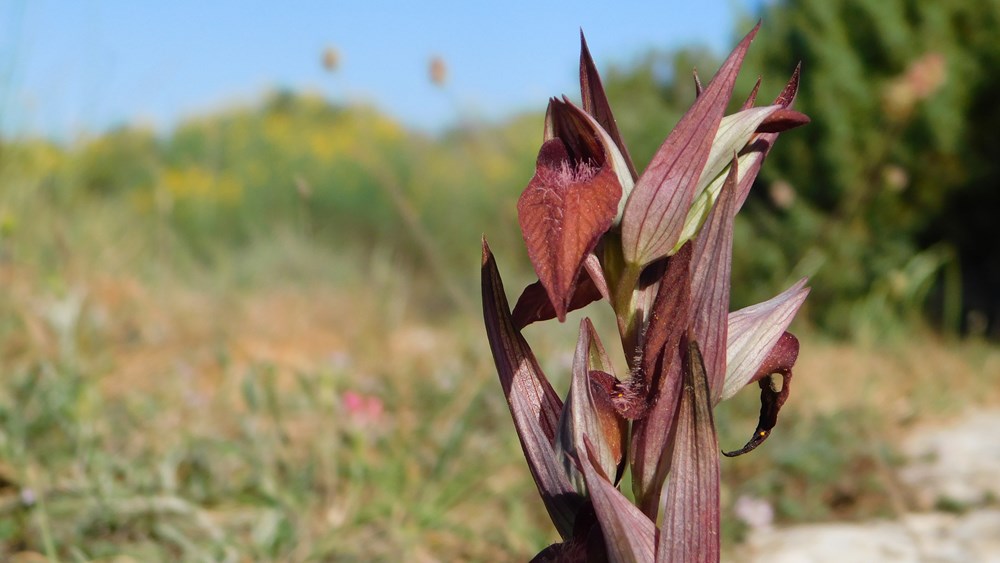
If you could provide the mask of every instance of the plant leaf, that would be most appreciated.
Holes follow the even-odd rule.
[[[600,470],[599,456],[589,438],[584,436],[583,441],[586,452],[579,456],[580,465],[585,479],[590,498],[602,530],[609,560],[614,563],[630,563],[653,562],[655,557],[656,543],[656,531],[655,524],[635,506],[615,487],[611,483],[606,474]]]
[[[617,213],[621,187],[590,125],[589,117],[572,104],[551,100],[549,114],[557,137],[546,141],[539,152],[535,174],[518,200],[518,218],[531,261],[560,321],[564,320],[575,288],[582,263],[611,225]]]
[[[697,342],[692,340],[687,343],[687,349],[684,360],[684,383],[677,415],[671,470],[664,497],[663,516],[657,550],[657,562],[672,562],[676,561],[718,563],[720,556],[720,468],[719,451],[709,395],[708,381]]]
[[[582,102],[583,109],[593,117],[609,135],[620,152],[633,181],[638,177],[635,167],[619,131],[598,72],[590,53],[582,29],[581,31],[580,79]]]
[[[622,224],[624,258],[630,263],[643,266],[670,253],[678,241],[717,130],[731,96],[736,77],[750,43],[759,28],[759,23],[735,48],[708,86],[685,114],[654,156],[648,167],[638,180],[625,205]]]
[[[623,457],[623,451],[627,442],[627,421],[619,415],[612,403],[611,395],[617,382],[613,376],[603,370],[608,361],[592,323],[586,318],[581,321],[578,341],[573,362],[573,375],[568,395],[562,411],[556,443],[556,453],[563,461],[567,473],[582,480],[582,476],[577,473],[572,460],[583,453],[583,435],[589,435],[595,438],[599,466],[605,474],[617,476]],[[592,362],[591,357],[596,357],[598,362]]]
[[[758,424],[751,438],[740,450],[722,453],[728,457],[734,457],[750,452],[766,440],[777,422],[777,416],[789,394],[792,375],[792,368],[797,358],[799,347],[798,341],[792,334],[785,332],[771,351],[755,377],[761,389],[760,401],[761,405]]]
[[[728,330],[726,374],[720,400],[728,399],[745,386],[751,382],[782,335],[787,329],[809,292],[809,288],[805,287],[806,279],[802,279],[782,293],[767,301],[732,312],[728,317]]]
[[[563,539],[571,537],[575,515],[585,500],[573,489],[553,448],[562,403],[541,370],[528,344],[513,325],[499,272],[495,260],[484,237],[483,241],[481,273],[484,321],[495,364],[523,451],[534,480],[548,512]]]
[[[710,396],[714,405],[722,391],[726,368],[726,348],[730,297],[733,232],[736,209],[736,196],[738,169],[738,161],[734,155],[722,192],[701,232],[695,239],[692,259],[691,288],[691,325],[695,340],[702,343],[705,351],[702,355],[709,383]]]

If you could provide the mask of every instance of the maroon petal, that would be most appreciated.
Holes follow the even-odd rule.
[[[744,103],[741,107],[741,111],[743,110],[750,109],[754,104],[760,88],[762,82],[762,78],[758,77],[753,88]]]
[[[766,156],[773,146],[779,134],[778,132],[760,132],[751,142],[749,147],[744,152],[754,152],[758,157],[747,164],[745,176],[740,180],[737,192],[737,209],[741,208],[749,194],[750,190]],[[796,68],[785,87],[775,100],[774,104],[779,105],[786,109],[790,108],[796,96],[799,85],[801,67],[801,63]]]
[[[634,180],[638,177],[634,164],[622,139],[601,81],[600,77],[590,53],[584,35],[581,29],[580,79],[583,109],[597,120],[600,125],[605,129],[619,149]]]
[[[802,279],[782,293],[767,301],[729,313],[728,324],[726,376],[720,400],[729,398],[752,381],[766,361],[769,355],[790,324],[809,293],[809,288],[805,287],[806,280]]]
[[[775,99],[774,104],[783,106],[784,107],[791,107],[795,99],[799,85],[801,72],[801,63],[799,63],[794,70],[792,75],[780,94]]]
[[[645,410],[644,416],[633,421],[632,429],[631,460],[632,490],[639,508],[650,518],[655,518],[659,509],[660,494],[670,469],[672,445],[670,441],[681,389],[681,356],[676,346],[663,354],[662,376],[664,383],[661,389],[661,397]]]
[[[758,424],[750,440],[739,450],[722,453],[728,457],[734,457],[750,452],[766,440],[777,422],[777,414],[789,396],[792,368],[797,358],[799,347],[798,341],[791,333],[785,332],[771,351],[754,378],[759,384],[761,391],[760,397],[761,405]]]
[[[726,372],[727,333],[730,295],[733,231],[736,212],[736,187],[738,175],[738,159],[734,156],[720,195],[695,241],[692,262],[691,298],[692,326],[695,339],[703,344],[703,357],[708,378],[710,393],[714,406],[721,394]]]
[[[674,348],[688,328],[691,300],[691,270],[693,258],[693,244],[688,243],[683,246],[668,262],[649,316],[643,342],[641,372],[652,389],[658,389],[657,366],[661,362],[660,357],[665,350]]]
[[[638,180],[625,206],[622,227],[624,257],[629,263],[644,265],[668,254],[677,243],[720,121],[730,99],[737,75],[749,45],[758,28],[759,24],[735,48],[712,81],[683,117],[654,156],[646,170]]]
[[[512,315],[515,327],[520,330],[532,323],[556,318],[556,312],[543,285],[540,281],[536,281],[525,288],[514,307]],[[567,313],[584,307],[593,302],[601,299],[602,294],[587,271],[581,270],[573,295],[567,306]]]
[[[679,344],[688,327],[690,311],[690,265],[692,245],[688,242],[669,260],[650,317],[644,341],[641,368],[632,378],[641,382],[641,387],[632,382],[631,394],[646,397],[646,412],[633,423],[631,452],[633,491],[640,507],[651,519],[656,517],[661,487],[670,469],[669,440],[674,423],[681,382],[681,361]]]
[[[621,187],[613,167],[608,164],[598,143],[602,160],[593,160],[587,151],[595,150],[586,134],[558,136],[545,142],[540,151],[534,176],[520,197],[518,204],[518,217],[531,261],[560,321],[564,320],[571,301],[583,261],[613,222],[621,195]],[[590,124],[587,117],[578,115],[582,111],[569,104],[554,100],[550,105],[550,114],[557,130],[568,122]]]
[[[810,118],[804,114],[791,109],[783,108],[772,113],[760,124],[756,130],[759,133],[779,133],[810,123]]]
[[[513,325],[499,272],[494,258],[484,238],[481,271],[484,321],[495,364],[528,465],[544,503],[557,529],[564,539],[572,534],[575,516],[583,501],[567,478],[561,462],[555,454],[554,445],[562,403],[541,370],[528,344]]]
[[[684,361],[684,383],[678,411],[670,475],[664,497],[663,516],[657,549],[657,561],[664,562],[678,561],[716,563],[720,557],[720,464],[718,444],[709,396],[708,382],[697,343],[693,340],[688,343]]]
[[[609,562],[654,562],[656,549],[656,530],[654,522],[644,514],[634,505],[611,483],[606,474],[601,471],[598,456],[593,445],[588,437],[584,437],[585,455],[581,455],[579,460],[587,486],[588,492],[603,533]]]
[[[596,441],[597,463],[604,473],[617,476],[623,459],[623,453],[627,439],[628,422],[616,412],[611,396],[617,382],[606,370],[610,370],[610,362],[592,324],[589,319],[582,319],[580,327],[579,336],[573,362],[573,375],[568,396],[563,408],[556,445],[557,455],[564,451],[563,461],[568,473],[573,473],[574,468],[571,460],[583,454],[583,435],[593,436]]]

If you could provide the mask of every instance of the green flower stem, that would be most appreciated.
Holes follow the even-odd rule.
[[[615,312],[623,349],[630,369],[635,369],[642,319],[633,305],[642,268],[632,263],[626,263],[612,290],[612,306]]]

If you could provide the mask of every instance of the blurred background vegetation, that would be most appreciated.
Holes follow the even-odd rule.
[[[191,119],[163,134],[132,125],[67,143],[21,138],[0,141],[0,473],[0,557],[27,550],[74,561],[127,554],[140,560],[331,559],[519,559],[552,540],[522,462],[477,320],[479,237],[486,232],[503,265],[510,295],[533,278],[517,230],[515,200],[533,172],[544,110],[489,124],[468,117],[439,136],[410,131],[373,107],[334,104],[305,92],[273,92],[257,103]],[[892,465],[894,432],[923,416],[953,412],[968,401],[995,402],[1000,331],[1000,240],[993,228],[1000,209],[1000,1],[788,0],[769,3],[737,89],[739,98],[762,76],[761,101],[775,96],[801,59],[803,79],[797,106],[813,123],[781,137],[737,223],[733,307],[764,299],[806,274],[814,288],[798,323],[806,338],[798,388],[836,396],[815,408],[797,388],[775,437],[759,453],[726,466],[727,502],[748,491],[775,503],[780,522],[891,514],[899,502],[879,471]],[[641,168],[694,97],[691,68],[707,77],[719,64],[710,53],[693,47],[600,66],[624,136]],[[553,379],[563,383],[572,325],[550,332],[528,329]],[[720,413],[724,443],[742,443],[756,409],[752,397]],[[941,382],[942,373],[966,373],[963,381]],[[727,531],[731,543],[745,531],[736,526]]]
[[[948,333],[1000,336],[1000,241],[991,228],[1000,199],[997,95],[1000,45],[993,37],[1000,24],[1000,5],[997,1],[929,3],[902,0],[817,2],[803,1],[775,2],[760,14],[766,24],[750,52],[740,83],[746,92],[758,75],[763,78],[764,92],[775,91],[799,60],[804,69],[797,107],[812,117],[811,126],[780,140],[740,221],[734,285],[738,302],[759,301],[788,279],[808,274],[813,280],[807,315],[825,331],[843,337],[869,338],[925,321]],[[709,55],[696,49],[672,53],[652,53],[637,64],[618,67],[608,77],[618,117],[640,160],[647,160],[658,144],[658,124],[675,120],[691,98],[687,68],[715,68]]]
[[[747,93],[758,75],[763,78],[763,97],[776,94],[799,60],[805,69],[798,107],[813,118],[812,126],[782,138],[740,220],[735,287],[739,304],[762,299],[794,277],[812,276],[814,292],[805,313],[824,330],[841,337],[876,334],[925,321],[946,332],[1000,337],[1000,239],[990,229],[1000,203],[997,135],[1000,55],[997,2],[951,2],[940,6],[899,0],[877,3],[843,0],[834,3],[780,2],[765,9],[766,26],[750,53],[738,91]],[[159,225],[177,239],[171,251],[202,262],[246,247],[278,230],[296,231],[320,244],[365,252],[375,247],[392,249],[425,273],[470,272],[476,250],[466,243],[484,232],[513,245],[511,204],[529,175],[539,135],[539,112],[492,125],[469,120],[437,137],[409,131],[372,107],[338,106],[308,94],[277,91],[258,104],[191,119],[164,135],[129,126],[66,145],[36,140],[6,140],[0,154],[4,168],[31,189],[8,189],[3,222],[7,248],[31,234],[20,205],[38,204],[66,210],[119,204],[121,214],[141,218],[141,225]],[[607,87],[626,138],[639,163],[646,162],[693,97],[690,69],[711,72],[718,64],[708,52],[696,48],[656,53],[605,70]],[[474,284],[462,274],[461,290],[472,295]]]

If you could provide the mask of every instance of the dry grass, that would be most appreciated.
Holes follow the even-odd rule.
[[[524,466],[495,377],[479,319],[461,315],[427,320],[422,297],[391,274],[391,264],[354,264],[371,283],[338,284],[325,280],[268,280],[234,289],[232,284],[176,279],[146,280],[84,271],[49,285],[39,273],[3,265],[0,275],[7,292],[1,346],[7,382],[2,391],[4,424],[23,415],[36,426],[4,434],[4,511],[14,524],[0,530],[4,557],[21,550],[65,557],[209,558],[429,560],[522,560],[553,538]],[[1000,404],[1000,349],[983,343],[947,342],[925,334],[905,344],[854,346],[806,334],[789,405],[771,442],[755,455],[724,466],[727,503],[742,491],[791,497],[782,518],[858,517],[885,510],[891,500],[835,475],[811,474],[806,462],[817,442],[846,467],[879,477],[870,454],[915,421],[948,417],[972,404]],[[721,417],[723,439],[736,443],[751,431],[756,406],[749,395]],[[573,346],[560,337],[528,333],[555,378]],[[846,418],[860,413],[867,428],[862,450],[843,449],[840,434],[817,437],[815,428],[857,428]],[[386,409],[378,418],[357,418],[344,407],[347,391],[378,398]],[[35,385],[54,398],[49,404],[19,393],[31,373],[42,374]],[[27,508],[17,495],[28,489],[46,501]],[[844,488],[856,496],[848,510],[835,504]]]
[[[995,345],[979,342],[947,340],[930,333],[922,333],[905,342],[866,345],[832,342],[814,335],[806,336],[796,370],[793,392],[797,400],[792,408],[805,408],[818,413],[830,415],[860,407],[874,406],[885,415],[885,422],[895,425],[908,426],[919,420],[939,420],[975,406],[1000,406],[1000,352]]]

